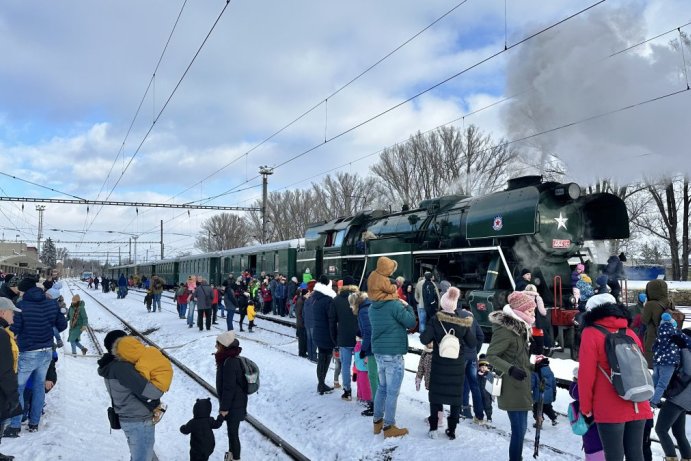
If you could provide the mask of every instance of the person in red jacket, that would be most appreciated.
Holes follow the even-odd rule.
[[[625,456],[627,461],[644,461],[642,445],[646,420],[653,417],[649,402],[634,403],[621,398],[607,377],[611,371],[605,352],[605,335],[592,326],[599,325],[613,332],[623,328],[627,329],[626,333],[642,348],[640,340],[634,331],[629,328],[630,314],[627,308],[617,303],[611,294],[601,294],[592,297],[586,306],[587,311],[584,316],[584,325],[579,352],[579,369],[578,374],[580,410],[585,417],[596,422],[607,461],[623,461]]]

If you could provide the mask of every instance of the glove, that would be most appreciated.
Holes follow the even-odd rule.
[[[589,416],[582,415],[584,416],[584,420],[588,426],[592,425],[594,422],[594,417],[592,414]]]
[[[416,391],[419,391],[421,386],[421,379],[416,377],[415,382]]]
[[[680,335],[675,335],[670,338],[670,341],[682,349],[687,347],[687,344],[685,338]]]
[[[511,366],[508,371],[510,376],[519,381],[521,381],[525,379],[527,375],[523,370],[514,366]]]
[[[366,352],[362,350],[359,352],[359,356],[361,359],[365,359],[366,356]]]

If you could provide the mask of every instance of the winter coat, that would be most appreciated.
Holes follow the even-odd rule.
[[[626,333],[641,347],[640,341],[635,333],[627,327],[630,314],[627,308],[614,304],[605,304],[586,312],[583,318],[584,324],[579,352],[579,367],[578,376],[580,403],[580,409],[583,414],[592,413],[597,423],[621,423],[643,419],[649,419],[653,417],[649,402],[634,403],[622,399],[617,393],[614,387],[608,379],[611,371],[605,352],[605,334],[592,326],[599,325],[613,332],[622,328],[627,328]]]
[[[21,407],[17,410],[19,402],[17,371],[18,348],[14,339],[14,335],[9,329],[8,324],[4,319],[0,318],[0,421],[21,412]]]
[[[662,315],[666,309],[673,309],[673,306],[668,297],[668,290],[666,282],[662,280],[654,280],[647,283],[646,288],[647,301],[645,303],[641,317],[641,321],[645,326],[645,331],[644,354],[648,363],[649,368],[652,368],[653,362],[653,346],[657,337],[657,331]]]
[[[186,435],[191,433],[190,446],[190,459],[206,459],[213,453],[215,446],[215,438],[213,433],[213,429],[220,428],[223,423],[223,417],[214,418],[211,417],[212,404],[209,398],[205,399],[197,399],[193,409],[193,418],[185,424],[180,427],[180,432]]]
[[[219,410],[229,412],[226,418],[231,421],[241,421],[246,417],[248,397],[246,391],[246,384],[239,357],[231,357],[226,359],[221,367],[217,367],[216,378],[216,389],[218,394],[220,406]]]
[[[291,280],[291,281],[287,283],[286,288],[286,299],[291,300],[295,297],[297,290],[298,287],[296,283]]]
[[[154,280],[151,286],[152,292],[155,295],[160,295],[163,291],[163,284],[161,280],[157,278],[158,279]]]
[[[313,329],[315,324],[314,319],[314,303],[315,301],[313,295],[314,291],[308,295],[305,299],[303,305],[303,317],[305,328]]]
[[[422,287],[422,297],[423,303],[426,313],[428,319],[433,318],[439,308],[439,300],[440,298],[438,290],[435,284],[430,280],[425,280]]]
[[[116,340],[112,348],[113,354],[119,359],[133,364],[138,372],[159,389],[163,392],[169,391],[173,376],[173,371],[171,363],[159,350],[153,347],[146,346],[133,336],[125,336]]]
[[[237,304],[240,315],[247,315],[247,309],[249,300],[248,299],[244,294],[245,293],[241,293],[236,299],[237,299]]]
[[[591,424],[585,435],[582,436],[584,453],[589,454],[599,452],[603,450],[602,442],[601,442],[597,428],[597,424]],[[575,380],[571,385],[569,391],[570,395],[575,401],[579,402],[579,395],[578,384]]]
[[[118,279],[118,287],[122,288],[126,288],[128,286],[127,279],[122,273]]]
[[[70,305],[67,315],[69,326],[68,342],[71,342],[79,340],[83,328],[88,325],[88,317],[85,309],[85,305],[84,301],[80,301],[78,305]]]
[[[306,284],[313,280],[313,277],[311,273],[308,272],[304,272],[302,276],[302,282]]]
[[[349,303],[348,298],[350,294],[358,292],[358,287],[353,285],[341,287],[338,294],[333,300],[329,317],[330,331],[332,339],[338,347],[354,347],[356,343],[356,339],[358,327],[358,321]]]
[[[369,298],[373,301],[379,301],[394,300],[398,299],[397,286],[390,278],[396,270],[398,265],[396,261],[386,257],[379,257],[376,268],[369,276],[367,282],[367,290]]]
[[[118,359],[110,353],[106,353],[98,362],[98,374],[104,378],[107,390],[113,402],[113,406],[120,419],[124,421],[143,421],[152,419],[154,409],[160,404],[160,397],[164,394],[135,369],[133,364]]]
[[[530,378],[533,368],[529,359],[529,350],[530,328],[525,322],[516,316],[508,305],[500,311],[494,311],[489,316],[489,320],[492,325],[492,338],[487,351],[487,360],[493,367],[495,372],[503,377],[501,394],[498,398],[498,405],[500,409],[507,411],[528,411],[532,410],[531,382]],[[509,370],[512,366],[520,369],[527,375],[522,381],[518,381],[509,374]]]
[[[613,255],[608,258],[606,267],[604,272],[608,277],[609,282],[618,282],[618,280],[625,278],[625,273],[623,263],[617,255]]]
[[[203,283],[195,288],[194,295],[198,311],[205,310],[209,310],[212,308],[213,294],[212,288],[210,286],[207,282],[201,282]]]
[[[254,304],[252,304],[248,303],[247,308],[247,317],[249,321],[253,321],[255,319],[256,313]]]
[[[476,340],[476,345],[474,348],[468,347],[464,347],[463,350],[464,357],[466,361],[477,361],[477,355],[481,350],[484,339],[484,334],[479,324],[471,312],[460,308],[455,311],[460,318],[468,318],[472,319],[472,325],[471,329]]]
[[[540,400],[540,382],[541,378],[544,379],[543,402],[545,404],[552,404],[556,399],[556,380],[552,371],[548,365],[537,370],[531,373],[531,385],[532,397],[535,404]]]
[[[663,321],[659,324],[657,337],[653,347],[653,361],[654,365],[663,366],[675,366],[679,365],[681,357],[679,347],[670,340],[677,332],[671,321]]]
[[[9,299],[16,305],[19,295],[10,289],[10,288],[7,284],[3,283],[0,287],[0,297],[4,297]]]
[[[274,298],[285,300],[286,298],[287,293],[287,289],[285,283],[278,282],[275,286],[273,293],[274,293]]]
[[[316,346],[322,349],[333,349],[336,345],[331,335],[330,331],[329,316],[336,293],[328,286],[317,283],[310,298],[313,299],[312,307],[313,329],[313,339]]]
[[[53,327],[63,332],[67,327],[67,322],[65,317],[60,311],[57,301],[46,298],[45,294],[41,288],[35,287],[25,292],[22,300],[18,302],[17,307],[23,311],[14,314],[14,322],[10,328],[16,337],[20,352],[30,351],[52,347],[54,339],[53,332]]]
[[[464,350],[471,349],[475,358],[476,339],[472,328],[474,319],[470,316],[464,318],[443,311],[438,313],[428,322],[424,332],[419,337],[423,345],[433,341],[433,351],[429,391],[429,403],[435,404],[462,405],[462,390],[464,385],[465,369],[465,359]],[[439,353],[439,345],[442,339],[446,334],[444,328],[459,339],[461,349],[458,358],[453,359],[441,357]]]
[[[176,292],[176,299],[178,304],[187,304],[188,302],[189,297],[190,293],[186,286],[184,285],[180,287],[179,287],[177,291]]]
[[[362,339],[362,343],[361,350],[364,351],[367,356],[373,356],[372,347],[372,331],[369,316],[369,310],[371,303],[369,299],[365,299],[359,306],[358,311],[358,325],[360,332],[360,336]]]
[[[530,282],[529,282],[522,277],[524,276],[520,276],[515,279],[515,291],[524,291],[526,287]]]
[[[298,295],[296,301],[295,308],[296,324],[296,328],[300,329],[305,328],[304,313],[304,309],[305,299],[303,295]]]
[[[673,397],[666,396],[667,401],[673,403],[682,408],[687,412],[691,410],[691,380],[688,385],[678,394]],[[684,335],[687,343],[687,347],[681,350],[682,375],[682,379],[687,380],[691,375],[691,349],[687,348],[691,345],[691,340],[688,336]]]
[[[227,310],[233,312],[238,308],[238,301],[232,289],[230,288],[226,288],[223,297],[224,302]]]
[[[416,318],[411,306],[405,306],[398,300],[390,300],[388,301],[382,301],[372,302],[369,311],[369,318],[372,330],[372,350],[374,354],[391,355],[405,355],[408,350],[408,342],[407,329],[412,328],[416,325]]]

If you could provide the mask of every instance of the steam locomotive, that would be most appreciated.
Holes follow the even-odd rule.
[[[573,320],[577,312],[572,293],[570,274],[576,263],[583,262],[591,272],[598,270],[585,242],[629,238],[629,221],[625,203],[615,195],[604,193],[585,195],[578,184],[543,181],[542,176],[525,176],[509,180],[505,190],[478,197],[451,195],[423,201],[415,208],[392,213],[382,210],[369,210],[350,216],[310,225],[303,239],[235,249],[203,255],[187,256],[184,261],[166,260],[168,280],[183,281],[189,271],[182,267],[210,270],[205,276],[213,282],[220,283],[222,274],[250,269],[253,273],[279,271],[291,277],[309,270],[314,274],[324,273],[334,280],[349,275],[362,282],[375,267],[378,256],[386,256],[399,262],[396,274],[414,282],[426,271],[431,271],[437,280],[447,280],[462,290],[463,298],[483,328],[490,329],[488,317],[493,310],[502,308],[508,295],[515,287],[515,279],[523,268],[531,270],[533,280],[550,311],[551,322],[560,337],[560,345],[574,346]],[[155,274],[158,262],[136,267],[142,273]],[[111,268],[111,275],[122,272],[122,268]],[[572,356],[577,352],[571,346]]]

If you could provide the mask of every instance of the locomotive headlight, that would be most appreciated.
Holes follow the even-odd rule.
[[[555,196],[564,199],[568,199],[575,200],[579,198],[581,194],[581,190],[579,185],[575,183],[570,183],[557,186],[554,190]]]

